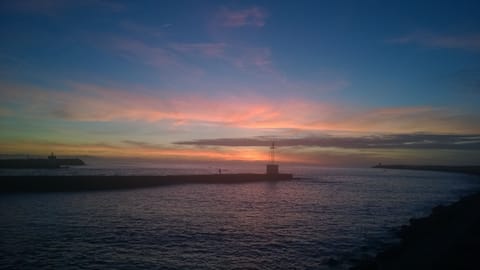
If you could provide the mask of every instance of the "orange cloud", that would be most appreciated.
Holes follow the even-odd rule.
[[[201,148],[193,147],[180,147],[164,146],[138,142],[126,142],[122,144],[109,144],[69,143],[56,143],[52,142],[31,140],[27,141],[0,142],[0,147],[2,150],[2,154],[15,154],[44,155],[53,151],[60,155],[93,156],[135,158],[157,158],[177,160],[204,161],[220,160],[243,161],[264,161],[268,159],[268,151],[264,148],[252,147],[240,148],[217,147],[211,148],[205,147]],[[287,160],[285,159],[279,158],[279,160]]]
[[[0,97],[3,101],[0,105],[5,103],[16,104],[15,108],[6,108],[2,110],[15,111],[22,116],[53,117],[73,121],[137,121],[148,122],[169,121],[170,125],[202,125],[223,128],[237,128],[265,130],[293,129],[300,131],[372,132],[393,133],[419,132],[442,133],[479,133],[480,129],[474,115],[460,114],[450,109],[430,107],[405,107],[370,109],[355,108],[300,99],[270,99],[258,96],[205,98],[191,95],[159,96],[141,91],[114,89],[85,84],[69,83],[69,91],[48,90],[39,88],[7,84],[0,84]]]

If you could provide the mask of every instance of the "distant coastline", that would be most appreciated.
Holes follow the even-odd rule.
[[[22,159],[18,158],[14,159],[0,159],[0,168],[3,169],[51,169],[60,168],[66,166],[81,166],[85,165],[85,162],[78,158],[56,158],[53,154],[44,159],[38,158],[26,158]]]
[[[390,169],[412,170],[435,171],[446,172],[463,173],[467,174],[480,175],[480,166],[454,166],[432,165],[394,165],[396,164],[389,165],[385,165],[380,164],[373,166],[373,168]]]

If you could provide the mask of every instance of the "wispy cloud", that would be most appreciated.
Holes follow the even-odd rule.
[[[232,63],[236,66],[240,68],[247,68],[256,67],[262,70],[266,70],[268,71],[272,70],[271,51],[267,48],[246,48],[243,53],[235,57],[231,58]]]
[[[161,47],[156,46],[152,46],[140,40],[116,37],[112,37],[110,40],[111,47],[123,57],[135,61],[139,60],[144,63],[158,68],[165,67],[170,67],[175,66],[179,64],[174,54],[167,50]]]
[[[265,26],[265,22],[269,15],[265,10],[259,7],[253,7],[245,9],[240,9],[236,10],[223,7],[220,11],[219,11],[217,15],[221,25],[225,27],[231,27],[233,28],[246,26],[261,27]]]
[[[480,134],[467,135],[447,134],[435,134],[413,133],[411,134],[382,134],[363,136],[347,137],[343,136],[321,135],[296,138],[282,138],[276,137],[275,142],[282,147],[295,147],[299,146],[306,147],[331,147],[355,149],[438,149],[461,150],[469,150],[476,151],[480,150]],[[267,147],[271,142],[273,138],[255,137],[253,138],[229,138],[207,139],[175,142],[176,144],[183,145],[212,146],[247,147]]]
[[[181,58],[178,53],[167,46],[159,43],[158,45],[146,42],[140,39],[127,38],[115,36],[103,38],[101,40],[96,43],[103,49],[107,50],[116,55],[127,60],[132,63],[149,66],[162,72],[163,75],[168,76],[176,76],[179,74],[184,74],[188,76],[197,76],[203,73],[202,66],[191,63]]]
[[[430,32],[416,32],[410,34],[386,40],[388,43],[397,44],[414,44],[426,47],[437,48],[460,49],[474,51],[480,51],[480,34],[476,33],[470,34],[438,34]]]
[[[269,74],[279,74],[272,62],[272,55],[270,49],[265,47],[255,47],[243,46],[221,42],[186,43],[172,42],[163,40],[154,42],[150,41],[146,41],[141,38],[136,38],[117,36],[105,36],[101,37],[95,36],[90,39],[92,44],[98,48],[107,51],[133,63],[146,65],[164,72],[175,74],[185,74],[196,75],[205,73],[204,68],[206,61],[216,60],[220,60],[237,70],[252,70],[256,72],[260,71]],[[150,36],[162,34],[155,32],[147,27],[135,30],[138,31],[148,31]]]
[[[224,56],[225,52],[225,48],[228,46],[224,43],[174,43],[170,45],[173,50],[183,53],[191,53],[205,55],[205,56],[220,57]]]

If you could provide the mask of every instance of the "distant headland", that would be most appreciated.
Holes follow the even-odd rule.
[[[380,163],[377,165],[373,166],[373,168],[392,169],[414,170],[435,171],[447,172],[462,173],[480,175],[480,166],[454,166],[432,165],[384,165]]]
[[[67,166],[81,166],[86,164],[80,159],[76,158],[65,158],[61,159],[56,157],[52,152],[46,159],[36,158],[14,159],[0,159],[0,168],[7,169],[52,169],[59,168]]]

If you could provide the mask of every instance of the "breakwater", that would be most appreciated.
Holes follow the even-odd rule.
[[[163,185],[186,184],[232,184],[254,182],[268,181],[293,180],[293,174],[278,174],[274,175],[245,173],[243,174],[219,174],[197,175],[177,175],[155,176],[0,176],[0,192],[26,192],[49,191],[78,191],[141,188],[159,186]]]

